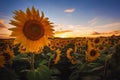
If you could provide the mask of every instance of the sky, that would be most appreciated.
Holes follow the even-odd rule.
[[[82,37],[96,35],[106,35],[115,33],[118,34],[120,33],[120,0],[0,0],[0,38],[7,37],[11,34],[11,33],[12,32],[7,29],[15,26],[10,25],[9,23],[12,18],[14,14],[13,15],[14,10],[21,10],[25,11],[27,7],[32,8],[33,5],[36,9],[38,9],[40,13],[43,11],[45,15],[45,17],[48,17],[50,21],[54,23],[53,25],[55,30],[55,37]]]

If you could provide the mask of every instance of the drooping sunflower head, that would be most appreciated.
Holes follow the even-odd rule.
[[[4,56],[1,56],[0,54],[0,68],[3,67],[4,67],[5,61],[5,60]]]
[[[58,49],[56,51],[56,58],[54,60],[54,64],[57,64],[61,57],[61,51],[62,50]]]
[[[67,58],[71,60],[72,59],[71,52],[74,50],[72,48],[68,48],[66,54]]]
[[[51,22],[47,20],[49,19],[45,17],[44,18],[44,14],[43,11],[41,16],[40,17],[39,10],[36,10],[33,6],[31,10],[28,7],[26,10],[26,12],[25,12],[21,10],[15,10],[14,13],[15,15],[13,16],[14,20],[10,20],[12,21],[9,23],[17,27],[9,29],[13,32],[12,33],[11,36],[16,37],[15,42],[16,43],[21,43],[21,45],[25,48],[27,52],[37,52],[46,45],[48,45],[49,41],[48,38],[53,38],[53,31],[52,27],[53,27]]]

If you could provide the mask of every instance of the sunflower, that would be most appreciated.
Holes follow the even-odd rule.
[[[56,47],[60,47],[61,43],[61,40],[60,39],[56,39],[54,40],[55,46]]]
[[[54,44],[49,44],[48,47],[52,50],[56,50],[56,48]]]
[[[72,59],[71,52],[74,50],[72,48],[68,48],[67,52],[66,53],[68,59],[71,60]]]
[[[64,40],[63,39],[61,43],[64,44],[64,47],[68,45],[67,39],[63,38]]]
[[[40,17],[39,10],[36,10],[33,6],[31,10],[28,8],[27,7],[26,12],[24,12],[21,10],[17,11],[19,10],[15,10],[14,13],[15,15],[13,16],[14,20],[11,20],[10,23],[11,24],[17,27],[13,28],[8,29],[12,31],[12,32],[11,36],[16,37],[14,43],[15,44],[21,43],[20,45],[24,47],[26,50],[26,52],[31,52],[36,53],[40,50],[38,49],[44,48],[45,45],[48,45],[49,41],[48,37],[49,38],[53,38],[53,31],[52,26],[53,28],[52,24],[54,24],[50,22],[47,20],[49,19],[44,17],[44,13],[42,11],[42,15]]]
[[[61,49],[62,47],[62,49],[66,46],[62,43],[60,46]]]
[[[97,48],[99,51],[107,49],[106,48],[106,46],[103,46],[101,45]]]
[[[75,46],[78,47],[82,46],[81,45],[81,42],[75,42]]]
[[[78,49],[79,50],[82,45],[81,43],[81,41],[82,43],[81,38],[77,38],[76,40],[75,38],[75,44],[74,42],[75,47],[75,51],[76,53]]]
[[[57,64],[60,59],[61,54],[59,53],[61,53],[60,49],[57,49],[56,52],[56,58],[54,60],[54,64]]]
[[[0,54],[0,67],[4,67],[5,61],[5,60],[4,56],[1,56]]]
[[[71,42],[70,38],[68,41],[68,39],[66,40],[67,44],[70,44]]]
[[[76,62],[77,61],[73,59],[71,60],[70,60],[72,64],[75,64]]]
[[[49,42],[48,46],[51,50],[55,50],[56,49],[54,41],[54,39],[50,39],[50,44]]]
[[[13,50],[8,47],[7,48],[4,54],[6,54],[7,60],[12,60],[10,59],[14,58],[15,55],[14,54]]]
[[[95,38],[94,41],[95,44],[97,44],[101,41],[100,40],[99,38]]]
[[[92,49],[87,52],[86,53],[86,60],[90,62],[91,62],[97,59],[100,55],[100,54],[97,50],[93,49]]]
[[[90,40],[89,39],[87,44],[88,46],[87,50],[88,49],[89,51],[89,49],[97,47],[96,46],[96,44]]]
[[[106,37],[103,42],[105,46],[106,45],[109,45],[109,39]]]
[[[76,62],[75,57],[70,55],[72,54],[70,53],[74,50],[72,48],[68,48],[66,53],[67,55],[68,60],[69,59],[72,64],[75,64]]]

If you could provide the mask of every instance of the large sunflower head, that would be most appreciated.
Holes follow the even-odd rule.
[[[53,31],[52,27],[53,27],[51,22],[48,21],[48,18],[44,17],[44,13],[42,11],[42,15],[40,17],[39,10],[36,10],[33,6],[31,10],[28,7],[26,10],[26,12],[25,12],[21,10],[15,10],[14,13],[15,15],[13,16],[14,20],[11,20],[10,23],[11,24],[17,27],[13,28],[10,28],[10,29],[12,32],[11,36],[16,37],[15,42],[14,40],[15,45],[17,43],[21,43],[21,47],[22,45],[26,50],[26,52],[32,52],[37,53],[39,50],[40,49],[44,47],[46,44],[47,46],[49,42],[48,38],[53,38]]]

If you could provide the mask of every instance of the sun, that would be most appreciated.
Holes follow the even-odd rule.
[[[8,29],[12,31],[12,32],[11,36],[14,37],[16,37],[14,43],[16,44],[20,43],[20,47],[21,46],[23,47],[25,51],[23,52],[28,52],[37,53],[41,50],[40,49],[44,48],[45,45],[48,45],[49,41],[48,37],[49,38],[53,38],[53,29],[51,28],[53,28],[52,24],[54,24],[47,20],[50,18],[44,17],[44,15],[43,11],[40,17],[39,10],[36,10],[33,6],[31,10],[28,7],[26,10],[26,12],[25,12],[21,10],[15,10],[14,13],[15,15],[13,16],[14,20],[11,20],[10,23],[11,24],[17,27],[13,28]]]
[[[53,36],[57,37],[64,38],[68,37],[67,34],[63,33],[65,34],[56,34]]]
[[[63,38],[67,37],[66,34],[61,34],[60,37]]]

